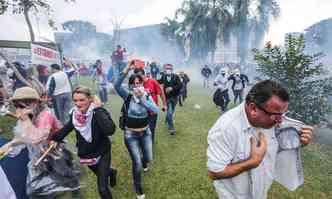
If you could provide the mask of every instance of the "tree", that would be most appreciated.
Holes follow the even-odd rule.
[[[123,24],[125,20],[125,17],[121,17],[113,16],[112,18],[111,16],[111,20],[113,31],[113,36],[112,49],[115,50],[117,45],[119,45],[121,41],[121,29]]]
[[[0,15],[6,13],[11,7],[12,9],[11,10],[13,14],[23,14],[28,27],[31,41],[34,42],[35,40],[35,36],[29,15],[32,11],[37,12],[41,11],[40,10],[40,9],[44,9],[48,14],[52,11],[49,3],[48,0],[0,0]],[[71,1],[73,2],[76,0],[64,0],[67,2]],[[50,22],[51,25],[54,22]]]
[[[332,93],[332,79],[327,77],[327,71],[323,70],[323,65],[318,61],[322,57],[321,53],[310,55],[304,53],[305,43],[303,35],[296,37],[288,35],[286,47],[285,50],[278,46],[272,46],[271,43],[267,43],[263,51],[260,51],[256,49],[253,51],[255,60],[258,64],[258,71],[268,78],[280,82],[284,87],[288,89],[291,99],[290,98],[289,109],[290,111],[289,116],[300,120],[309,124],[317,124],[321,121],[324,120],[331,111],[331,104],[328,103],[327,99]]]
[[[268,29],[269,24],[272,16],[277,17],[280,9],[275,0],[203,0],[185,0],[180,8],[176,11],[176,15],[174,19],[167,19],[167,23],[164,26],[164,35],[169,38],[183,39],[184,32],[188,26],[192,28],[192,51],[193,57],[199,57],[204,61],[209,52],[213,56],[217,46],[218,38],[222,38],[225,46],[230,40],[232,34],[238,40],[238,54],[240,57],[241,62],[245,62],[249,49],[250,37],[249,39],[250,32],[254,32],[255,38],[252,46],[259,47],[264,38],[264,35]]]

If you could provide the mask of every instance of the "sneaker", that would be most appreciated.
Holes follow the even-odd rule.
[[[145,199],[145,194],[140,194],[142,195],[137,195],[137,199]]]
[[[176,130],[173,128],[169,130],[169,131],[171,135],[175,135]]]
[[[144,170],[142,171],[146,172],[150,169],[147,167],[146,167],[142,169]]]
[[[111,187],[115,187],[117,182],[117,170],[113,169],[110,171],[111,173],[109,177],[110,177],[110,185]]]

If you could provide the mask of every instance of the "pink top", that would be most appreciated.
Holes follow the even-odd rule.
[[[54,133],[61,129],[61,124],[57,119],[49,110],[46,109],[40,113],[38,117],[34,123],[34,126],[39,129],[50,129],[50,134]]]

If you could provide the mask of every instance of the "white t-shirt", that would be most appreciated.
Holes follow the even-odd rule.
[[[218,74],[214,82],[216,83],[218,89],[220,89],[222,91],[229,89],[230,84],[230,80],[229,82],[227,75],[223,76],[220,74]]]

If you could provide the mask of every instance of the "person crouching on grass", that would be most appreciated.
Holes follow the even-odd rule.
[[[78,150],[78,155],[80,158],[80,163],[88,166],[97,177],[97,185],[99,194],[102,199],[112,199],[112,195],[108,185],[115,186],[116,182],[116,178],[117,170],[110,168],[111,158],[111,143],[108,137],[114,134],[116,127],[107,110],[101,107],[97,107],[93,102],[93,97],[89,89],[84,87],[77,87],[73,92],[72,96],[75,106],[70,116],[70,120],[63,128],[53,135],[50,139],[55,141],[60,142],[73,130],[75,130]]]
[[[135,191],[137,195],[137,199],[144,199],[145,195],[143,191],[141,175],[142,167],[146,172],[148,169],[147,165],[152,159],[152,145],[151,132],[149,126],[149,112],[156,114],[158,114],[159,110],[152,98],[144,89],[143,85],[144,81],[140,75],[134,73],[129,79],[129,92],[122,85],[122,83],[126,77],[129,71],[135,69],[134,63],[131,61],[127,67],[121,73],[114,86],[119,95],[124,101],[124,105],[122,111],[122,115],[125,119],[122,126],[120,123],[120,128],[123,128],[124,132],[124,140],[130,156],[132,160],[132,169]],[[143,158],[141,158],[141,153],[142,151]]]

